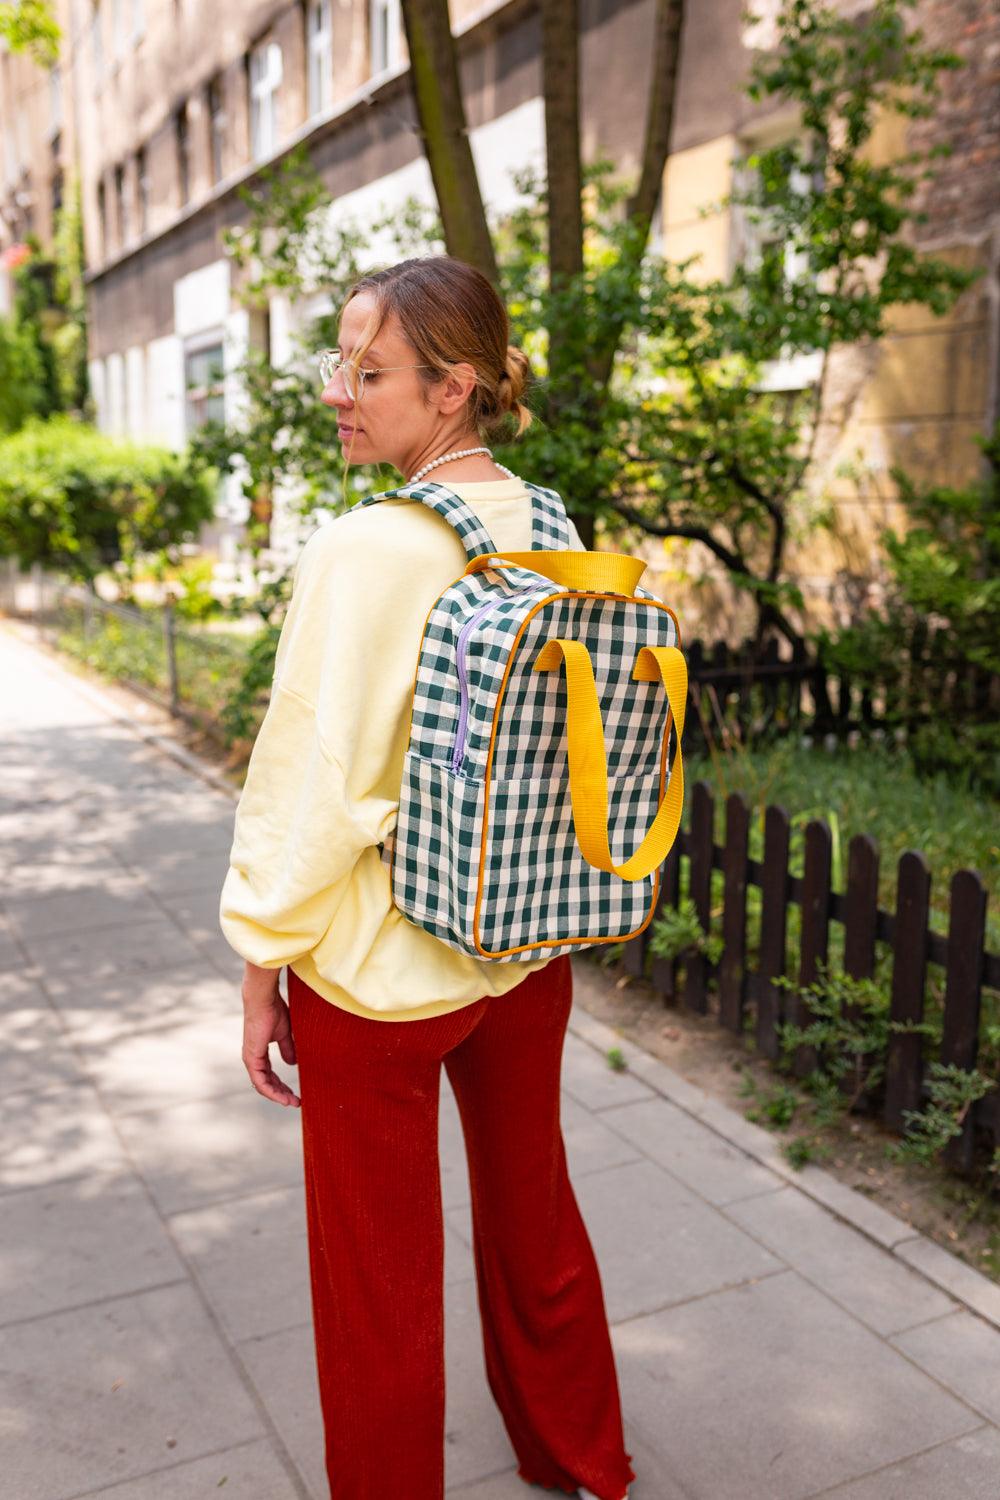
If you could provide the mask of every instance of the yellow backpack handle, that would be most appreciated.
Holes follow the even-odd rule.
[[[678,835],[684,792],[681,740],[684,724],[688,685],[685,659],[676,647],[642,646],[637,656],[631,679],[639,681],[662,681],[669,702],[665,738],[669,736],[671,719],[676,727],[677,747],[673,771],[653,821],[637,850],[622,865],[614,865],[609,847],[607,765],[603,723],[590,654],[582,642],[553,637],[541,648],[533,664],[532,671],[558,670],[565,660],[567,691],[568,758],[572,807],[576,834],[581,851],[590,864],[627,880],[643,879],[664,860]]]

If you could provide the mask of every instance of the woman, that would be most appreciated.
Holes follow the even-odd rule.
[[[621,1500],[633,1475],[624,1447],[618,1388],[598,1268],[567,1173],[559,1110],[561,1052],[572,1000],[570,957],[500,964],[461,955],[396,910],[379,847],[395,823],[417,652],[428,610],[468,560],[458,534],[428,507],[397,498],[352,509],[311,535],[301,551],[277,653],[270,704],[251,756],[219,911],[223,934],[245,960],[243,1059],[255,1090],[281,1106],[301,1106],[312,1300],[328,1474],[333,1500],[441,1500],[444,1483],[443,1225],[438,1150],[438,1104],[442,1061],[457,1099],[469,1162],[476,1276],[488,1379],[526,1481],[571,1494]],[[444,256],[410,260],[358,280],[341,310],[339,349],[325,354],[323,402],[335,412],[347,464],[388,462],[410,480],[427,475],[455,490],[481,519],[499,550],[530,550],[530,496],[518,479],[493,461],[486,439],[532,420],[521,402],[529,362],[508,343],[508,316],[489,280],[463,262]],[[301,1098],[270,1067],[269,1044],[299,1068]],[[288,1004],[278,990],[280,967],[288,966]]]

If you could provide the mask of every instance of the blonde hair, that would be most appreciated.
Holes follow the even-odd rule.
[[[509,344],[509,320],[504,304],[489,279],[474,267],[449,255],[409,258],[392,266],[366,274],[353,284],[342,306],[340,316],[352,298],[362,292],[372,292],[376,305],[351,356],[351,364],[358,364],[389,316],[394,313],[419,362],[430,367],[416,372],[425,391],[461,361],[472,365],[477,382],[468,402],[468,418],[483,440],[518,439],[534,419],[521,398],[533,374],[525,353]],[[510,418],[516,419],[516,431],[509,432]]]

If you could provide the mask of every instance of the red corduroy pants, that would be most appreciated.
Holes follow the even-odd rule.
[[[605,1500],[620,1500],[634,1475],[624,1445],[619,1391],[598,1266],[569,1178],[560,1120],[560,1058],[573,996],[570,958],[564,954],[508,991],[431,1018],[393,1023],[357,1016],[326,1001],[289,969],[288,996],[298,1063],[315,1342],[331,1500],[442,1500],[444,1492],[444,1236],[438,1144],[440,1066],[443,1061],[458,1104],[469,1166],[476,1279],[487,1377],[517,1457],[519,1475],[528,1482],[572,1494],[579,1482]]]

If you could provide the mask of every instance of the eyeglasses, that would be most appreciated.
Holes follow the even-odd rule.
[[[330,382],[335,372],[339,370],[343,375],[346,392],[351,401],[359,400],[363,395],[366,380],[389,370],[417,368],[429,369],[434,367],[423,364],[388,367],[366,368],[353,365],[350,361],[344,360],[337,350],[324,350],[319,357],[319,367],[324,386]],[[354,377],[356,373],[358,379],[356,388]]]

